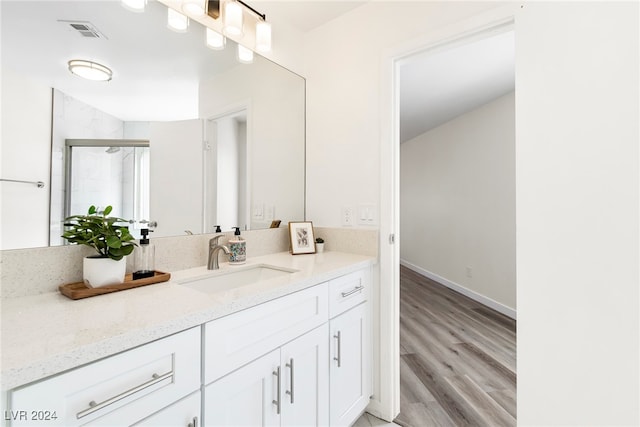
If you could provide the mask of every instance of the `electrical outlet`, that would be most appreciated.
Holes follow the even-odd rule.
[[[471,266],[467,266],[466,269],[466,275],[468,278],[472,278],[473,274],[473,270]]]
[[[355,209],[351,206],[347,206],[342,208],[342,225],[345,226],[353,226],[355,221]]]

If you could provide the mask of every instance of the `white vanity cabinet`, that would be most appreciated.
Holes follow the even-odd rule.
[[[352,424],[368,405],[371,393],[371,337],[368,300],[371,286],[370,269],[363,269],[206,324],[204,336],[204,376],[205,380],[203,416],[205,426],[243,426],[250,425],[293,426],[347,426]]]
[[[87,425],[98,426],[131,425],[171,405],[185,396],[198,390],[200,386],[200,328],[197,327],[124,352],[36,383],[11,391],[9,397],[9,426],[74,426]],[[193,416],[199,416],[199,406],[194,408]]]
[[[204,410],[205,426],[328,426],[328,366],[326,362],[328,354],[327,323],[216,381],[205,388]]]
[[[184,427],[201,427],[200,419],[201,413],[201,393],[198,391],[163,409],[139,422],[132,425],[136,427],[156,427],[161,426]]]
[[[279,426],[328,425],[328,297],[327,284],[324,283],[205,324],[204,382],[214,381],[204,389],[204,426],[272,425]]]
[[[339,278],[330,282],[330,311],[332,315],[330,322],[331,347],[330,376],[330,426],[350,426],[368,405],[372,390],[371,376],[372,368],[371,333],[369,307],[368,303],[371,283],[369,270],[362,270]]]

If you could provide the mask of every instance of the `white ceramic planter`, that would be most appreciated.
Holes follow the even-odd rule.
[[[324,243],[316,243],[316,252],[318,253],[322,253],[324,250]]]
[[[124,256],[121,260],[117,261],[110,258],[88,257],[85,257],[83,261],[83,280],[86,286],[92,288],[108,285],[119,284],[123,283],[124,281],[126,270],[126,259]]]

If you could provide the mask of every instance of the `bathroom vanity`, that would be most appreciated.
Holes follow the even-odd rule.
[[[7,426],[156,425],[191,426],[242,425],[327,425],[344,426],[352,424],[366,408],[372,392],[371,307],[373,257],[333,252],[295,257],[283,252],[254,258],[241,268],[224,263],[218,271],[207,271],[204,267],[174,272],[170,282],[73,302],[56,293],[3,300],[3,322],[11,322],[21,329],[4,336],[2,375],[5,401],[4,422]],[[270,269],[281,270],[282,274],[261,274]],[[239,280],[234,287],[224,285]]]

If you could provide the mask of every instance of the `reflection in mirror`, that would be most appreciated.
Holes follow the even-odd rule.
[[[85,140],[67,139],[65,145],[65,188],[70,190],[65,192],[64,217],[87,213],[87,206],[95,205],[100,211],[109,206],[113,208],[111,216],[134,219],[130,229],[135,238],[140,238],[139,225],[149,221],[149,142],[141,140]],[[51,235],[51,243],[63,244],[59,230]]]
[[[11,108],[2,108],[2,178],[45,182],[45,189],[2,182],[0,188],[3,203],[0,236],[0,250],[59,244],[66,194],[73,191],[65,183],[65,139],[149,139],[149,215],[123,210],[123,218],[158,220],[157,236],[212,232],[214,224],[226,231],[236,226],[246,229],[268,228],[273,220],[304,220],[304,79],[255,54],[254,64],[239,64],[235,57],[236,45],[229,40],[224,51],[215,51],[205,47],[205,29],[194,21],[184,35],[166,29],[166,6],[150,0],[144,13],[132,13],[113,1],[1,1],[2,104]],[[83,80],[65,69],[70,59],[92,59],[113,69],[113,79],[108,83]],[[95,37],[85,37],[71,26],[80,22],[94,29]],[[125,205],[130,202],[111,200],[104,203]]]

